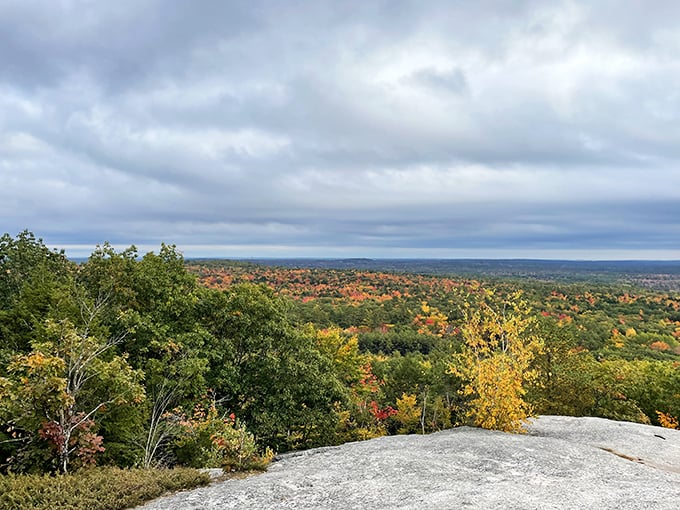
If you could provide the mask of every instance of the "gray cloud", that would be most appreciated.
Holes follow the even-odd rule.
[[[175,241],[188,255],[535,256],[593,258],[680,257],[680,93],[680,40],[675,25],[680,8],[676,2],[632,2],[623,10],[617,2],[385,2],[322,2],[210,1],[197,4],[147,0],[109,3],[8,1],[0,4],[0,213],[4,232],[31,229],[53,244],[87,252],[99,241],[144,245]]]

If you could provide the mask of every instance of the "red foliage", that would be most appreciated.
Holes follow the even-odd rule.
[[[49,443],[51,447],[55,450],[57,454],[61,454],[63,452],[65,445],[65,437],[63,429],[61,425],[55,421],[47,421],[42,423],[38,431],[39,437]]]
[[[378,405],[375,401],[371,401],[370,404],[369,411],[377,420],[381,421],[385,420],[391,416],[395,415],[398,411],[394,409],[390,406],[385,407],[384,409],[380,409]]]
[[[66,449],[73,449],[77,459],[81,466],[92,466],[96,464],[95,454],[105,451],[103,445],[103,437],[91,431],[96,423],[90,419],[84,419],[83,413],[71,416],[71,424],[75,426],[68,441],[63,426],[55,421],[44,421],[38,431],[39,437],[47,442],[54,450],[59,455],[65,454]]]

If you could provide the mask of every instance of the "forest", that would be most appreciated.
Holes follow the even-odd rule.
[[[263,469],[276,453],[371,438],[388,434],[427,433],[464,424],[521,433],[523,420],[538,414],[592,416],[677,427],[680,414],[680,294],[630,285],[521,279],[491,279],[346,268],[283,267],[224,260],[185,260],[175,246],[162,244],[158,252],[140,254],[134,246],[120,251],[105,243],[96,247],[88,259],[77,264],[26,231],[0,237],[0,468],[3,473],[68,473],[96,466],[139,467],[221,467],[227,470]]]

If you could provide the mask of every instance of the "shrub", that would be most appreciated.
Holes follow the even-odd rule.
[[[209,475],[194,469],[185,468],[168,470],[134,469],[128,470],[108,467],[100,468],[84,469],[71,474],[61,475],[11,475],[0,476],[0,508],[7,510],[51,510],[57,508],[61,510],[117,510],[133,507],[155,498],[169,491],[184,490],[206,485],[209,481]]]
[[[656,411],[660,425],[665,428],[676,429],[680,429],[679,419],[667,413],[659,412],[661,411]]]
[[[401,398],[397,399],[397,412],[394,418],[400,425],[398,432],[400,434],[418,433],[421,425],[421,409],[418,404],[416,395],[403,393]]]
[[[257,446],[253,435],[247,431],[245,425],[237,421],[233,414],[225,417],[219,415],[214,402],[206,408],[203,404],[196,404],[192,418],[181,417],[180,422],[182,429],[175,441],[177,458],[180,463],[194,468],[210,467],[214,468],[220,467],[227,471],[264,470],[274,456],[273,452],[267,448],[263,455],[258,452]]]

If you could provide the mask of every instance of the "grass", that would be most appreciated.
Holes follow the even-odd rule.
[[[11,475],[0,476],[0,507],[4,510],[119,510],[134,507],[168,492],[189,489],[209,484],[209,476],[195,469],[186,468],[161,470],[145,469],[123,469],[107,467],[100,467],[65,475]]]

